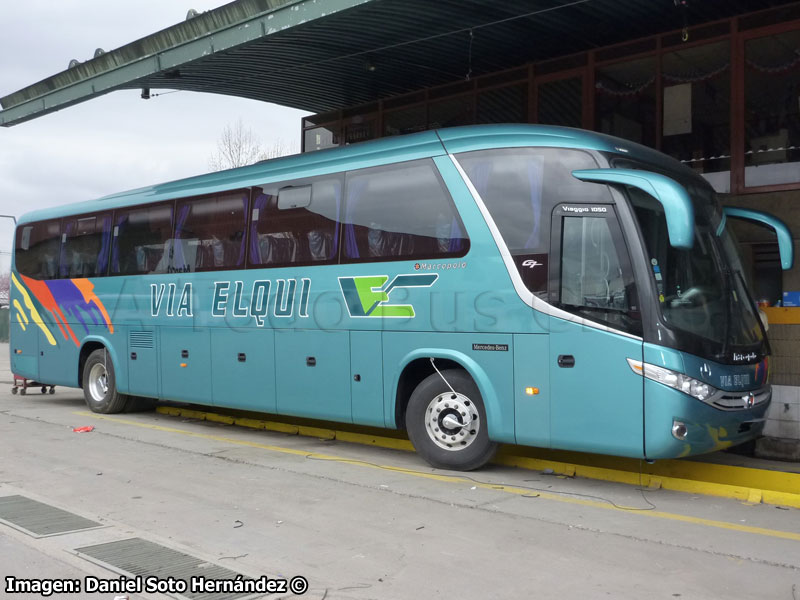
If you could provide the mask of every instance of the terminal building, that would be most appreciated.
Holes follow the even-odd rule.
[[[796,254],[800,229],[800,2],[778,0],[439,0],[237,0],[206,13],[189,12],[185,21],[82,63],[74,61],[67,70],[1,98],[0,125],[12,126],[119,89],[140,89],[145,99],[157,88],[231,95],[270,102],[311,112],[298,126],[304,152],[430,129],[480,123],[543,123],[597,130],[650,146],[685,163],[708,180],[725,204],[765,210],[782,218],[794,233]],[[754,225],[736,224],[756,298],[770,319],[774,397],[765,433],[791,454],[800,448],[800,266],[782,272],[774,232]]]

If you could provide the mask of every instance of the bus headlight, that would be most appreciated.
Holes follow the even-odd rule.
[[[685,375],[665,368],[628,358],[628,362],[631,368],[634,372],[647,378],[665,385],[674,389],[678,390],[704,402],[708,401],[713,395],[717,394],[719,390],[708,384]]]

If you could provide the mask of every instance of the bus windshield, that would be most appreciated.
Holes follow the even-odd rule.
[[[748,292],[736,242],[727,228],[717,235],[721,214],[718,202],[713,192],[701,183],[682,178],[681,182],[690,194],[695,212],[695,231],[694,248],[687,250],[670,246],[663,207],[652,197],[638,189],[628,188],[628,194],[641,230],[657,292],[663,323],[675,332],[683,350],[724,363],[753,363],[761,359],[767,351],[764,330],[753,301]]]

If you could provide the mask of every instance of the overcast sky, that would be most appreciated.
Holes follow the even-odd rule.
[[[36,208],[96,198],[106,194],[207,172],[209,158],[225,125],[241,118],[246,127],[250,127],[266,148],[280,140],[298,149],[301,112],[269,104],[219,95],[178,92],[142,101],[139,91],[120,91],[11,127],[0,127],[0,213],[18,215]],[[190,7],[202,12],[228,3],[222,0],[138,0],[132,3],[103,0],[26,0],[5,11],[0,22],[0,98],[66,69],[70,59],[89,60],[98,46],[108,51],[184,20]],[[10,247],[10,228],[0,222],[0,251]]]

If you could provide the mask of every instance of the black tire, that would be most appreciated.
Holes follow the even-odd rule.
[[[430,375],[417,386],[410,397],[405,416],[406,427],[410,440],[419,454],[434,467],[446,469],[467,471],[479,468],[491,459],[498,446],[489,439],[485,408],[478,387],[466,371],[459,369],[450,369],[442,372],[442,377],[437,373]],[[442,418],[450,415],[461,423],[465,423],[465,412],[475,426],[450,428],[443,426]],[[458,393],[454,395],[447,383]],[[436,442],[432,436],[437,436]]]
[[[104,414],[110,414],[122,412],[129,400],[129,396],[118,392],[116,388],[114,367],[111,358],[104,349],[99,349],[92,352],[87,359],[83,369],[82,380],[85,401],[88,407],[94,412]]]

